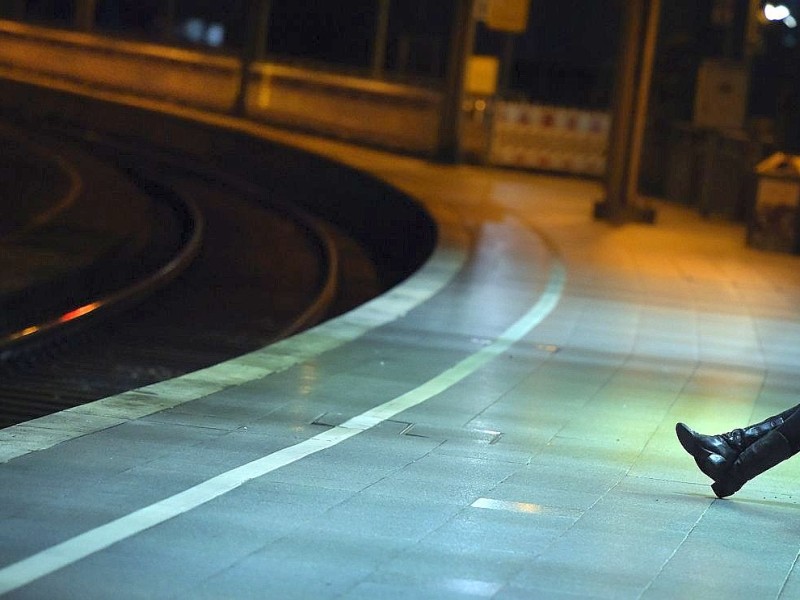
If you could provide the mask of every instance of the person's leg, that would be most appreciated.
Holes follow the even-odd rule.
[[[693,456],[698,467],[701,471],[715,481],[722,479],[743,451],[773,430],[782,426],[791,421],[790,429],[784,434],[800,442],[800,405],[797,405],[759,423],[725,433],[713,435],[706,435],[696,432],[683,423],[676,424],[676,434],[683,448]]]
[[[777,429],[787,440],[794,453],[800,451],[800,411],[795,411],[793,414],[787,415],[782,424],[777,427]]]
[[[744,450],[725,473],[712,484],[712,489],[718,497],[723,498],[731,495],[739,490],[748,481],[797,453],[798,449],[798,437],[794,437],[791,441],[786,436],[782,428],[778,427],[765,435]],[[796,423],[787,432],[794,436]],[[794,419],[794,414],[789,420]],[[795,421],[800,421],[798,417]]]

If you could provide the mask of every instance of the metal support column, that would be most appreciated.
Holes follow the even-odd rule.
[[[456,0],[456,9],[448,57],[445,93],[443,98],[440,117],[438,159],[444,162],[453,163],[460,163],[461,153],[460,127],[467,61],[472,52],[474,40],[474,0]]]
[[[94,28],[95,20],[95,13],[97,0],[78,0],[75,9],[75,27],[81,31],[90,31]]]
[[[376,31],[374,41],[372,56],[372,76],[377,79],[383,75],[384,65],[386,58],[386,50],[388,35],[388,29],[390,5],[390,0],[378,0],[378,13],[376,19]]]
[[[501,63],[501,70],[497,94],[501,99],[505,97],[511,86],[511,77],[514,65],[513,61],[514,57],[514,48],[517,34],[510,32],[504,32],[504,44]]]
[[[162,37],[167,40],[171,40],[175,38],[176,18],[176,0],[166,0],[165,5],[163,9],[164,13],[163,17],[164,21],[163,30],[160,32]]]
[[[625,4],[623,31],[616,78],[611,132],[609,138],[608,162],[606,176],[606,198],[594,206],[594,217],[616,221],[632,220],[652,223],[655,219],[654,209],[639,206],[638,189],[641,150],[646,122],[650,83],[659,23],[660,0],[627,0]]]
[[[246,104],[251,65],[265,57],[269,19],[272,4],[270,0],[250,0],[246,15],[247,21],[244,28],[245,36],[242,49],[241,60],[240,84],[234,108],[235,113],[242,116],[246,114]]]

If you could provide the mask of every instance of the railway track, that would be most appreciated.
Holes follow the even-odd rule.
[[[116,167],[158,205],[163,238],[159,264],[134,280],[98,297],[84,298],[78,306],[63,306],[60,311],[17,330],[0,342],[0,428],[201,368],[268,344],[362,303],[382,291],[380,276],[370,258],[351,237],[291,205],[291,198],[278,198],[256,185],[217,168],[187,162],[142,145],[133,146],[83,132],[61,130],[56,134]],[[83,312],[82,319],[63,319],[63,315]],[[25,328],[37,335],[19,335]]]

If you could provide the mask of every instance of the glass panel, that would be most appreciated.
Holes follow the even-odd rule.
[[[25,0],[0,0],[0,18],[9,19],[22,19],[25,15],[26,4]]]
[[[267,39],[268,52],[282,57],[293,57],[307,61],[364,68],[371,65],[372,49],[378,9],[377,0],[339,0],[335,2],[328,0],[273,0]]]
[[[510,99],[531,101],[537,103],[582,108],[601,109],[609,106],[618,43],[620,14],[617,3],[591,3],[584,0],[536,0],[531,4],[527,31],[514,37],[510,55],[511,63],[508,69],[508,88],[503,95]],[[481,22],[476,29],[476,54],[492,54],[502,59],[510,57],[507,53],[508,33],[489,30]]]
[[[174,10],[172,14],[173,34],[178,41],[185,44],[224,49],[239,49],[243,48],[244,32],[244,23],[247,16],[248,4],[247,0],[227,0],[223,2],[216,0],[173,0]]]
[[[28,0],[25,7],[25,18],[32,21],[65,26],[70,26],[74,23],[75,8],[76,0]]]
[[[167,32],[166,8],[168,3],[157,0],[98,0],[95,13],[95,27],[99,30],[119,32],[136,37],[143,37],[151,39],[163,38]]]
[[[390,9],[385,69],[396,76],[416,78],[442,78],[446,71],[450,40],[457,0],[392,0]]]

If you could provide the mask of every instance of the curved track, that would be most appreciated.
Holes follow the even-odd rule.
[[[25,328],[47,336],[22,335],[19,330],[3,342],[6,358],[2,364],[0,426],[6,426],[48,413],[189,372],[247,352],[308,327],[367,300],[382,290],[373,264],[352,238],[247,182],[220,171],[160,155],[148,148],[125,146],[87,134],[79,143],[119,168],[162,207],[191,206],[191,217],[171,224],[160,218],[164,238],[177,235],[183,243],[167,242],[177,249],[165,264],[117,290],[64,309],[56,316]],[[82,319],[64,318],[79,313]],[[27,342],[22,349],[14,343]]]

